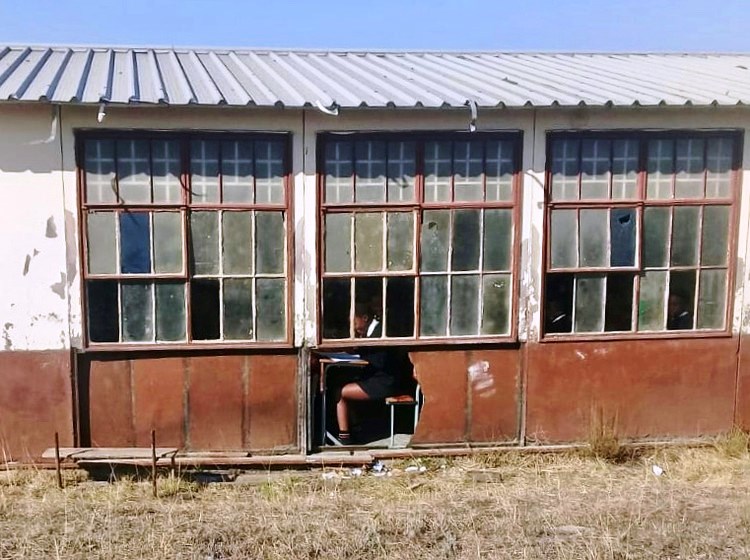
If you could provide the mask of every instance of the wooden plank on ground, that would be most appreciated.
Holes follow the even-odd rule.
[[[151,447],[136,448],[60,448],[60,455],[61,459],[67,459],[77,461],[81,460],[116,459],[151,459],[152,451]],[[178,448],[170,447],[156,447],[156,453],[157,457],[164,457],[173,455],[178,452]],[[48,448],[43,453],[42,458],[47,459],[54,459],[55,455],[55,448]]]

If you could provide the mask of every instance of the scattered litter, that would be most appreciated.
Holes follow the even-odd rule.
[[[350,475],[354,477],[358,477],[362,476],[363,472],[363,469],[361,468],[352,468],[350,471]]]
[[[426,472],[427,468],[426,466],[420,466],[419,468],[419,472]]]
[[[416,472],[422,473],[426,471],[427,470],[425,466],[424,465],[420,466],[416,465],[411,465],[405,468],[405,473],[418,473]]]
[[[379,460],[378,460],[373,463],[371,469],[375,474],[379,473],[383,473],[387,470],[383,462]]]
[[[325,480],[331,480],[337,478],[338,474],[334,471],[328,471],[322,473],[322,478]]]
[[[655,464],[653,464],[651,469],[653,474],[658,477],[658,476],[662,476],[664,473],[664,469],[659,466]]]

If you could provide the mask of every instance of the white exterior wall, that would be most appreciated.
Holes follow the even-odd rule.
[[[316,135],[323,131],[468,130],[469,110],[342,110],[339,116],[328,116],[315,109],[293,110],[214,108],[108,107],[104,123],[97,124],[95,107],[62,106],[54,137],[50,137],[54,108],[41,105],[1,105],[0,110],[0,202],[7,218],[0,221],[0,257],[3,264],[3,288],[0,292],[0,342],[7,350],[35,350],[80,347],[82,335],[78,208],[75,166],[74,129],[171,129],[279,131],[292,132],[293,213],[295,246],[294,259],[294,344],[314,344],[316,337],[317,228]],[[578,109],[479,110],[478,130],[520,130],[524,133],[519,318],[519,336],[523,342],[538,340],[540,329],[546,131],[560,129],[668,129],[750,128],[750,112],[740,109]],[[750,283],[745,264],[748,257],[748,217],[750,213],[750,148],[745,141],[743,180],[732,330],[750,333],[750,301],[744,302],[745,289],[750,293]]]

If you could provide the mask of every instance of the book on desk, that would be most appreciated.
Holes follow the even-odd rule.
[[[361,355],[352,353],[342,352],[321,352],[317,354],[322,358],[325,358],[334,362],[340,362],[344,363],[349,362],[357,362],[362,361]]]

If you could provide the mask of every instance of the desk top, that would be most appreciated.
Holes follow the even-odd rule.
[[[355,366],[364,366],[369,365],[369,362],[360,358],[344,359],[322,357],[319,361],[321,364],[330,365],[338,364],[342,365]]]

